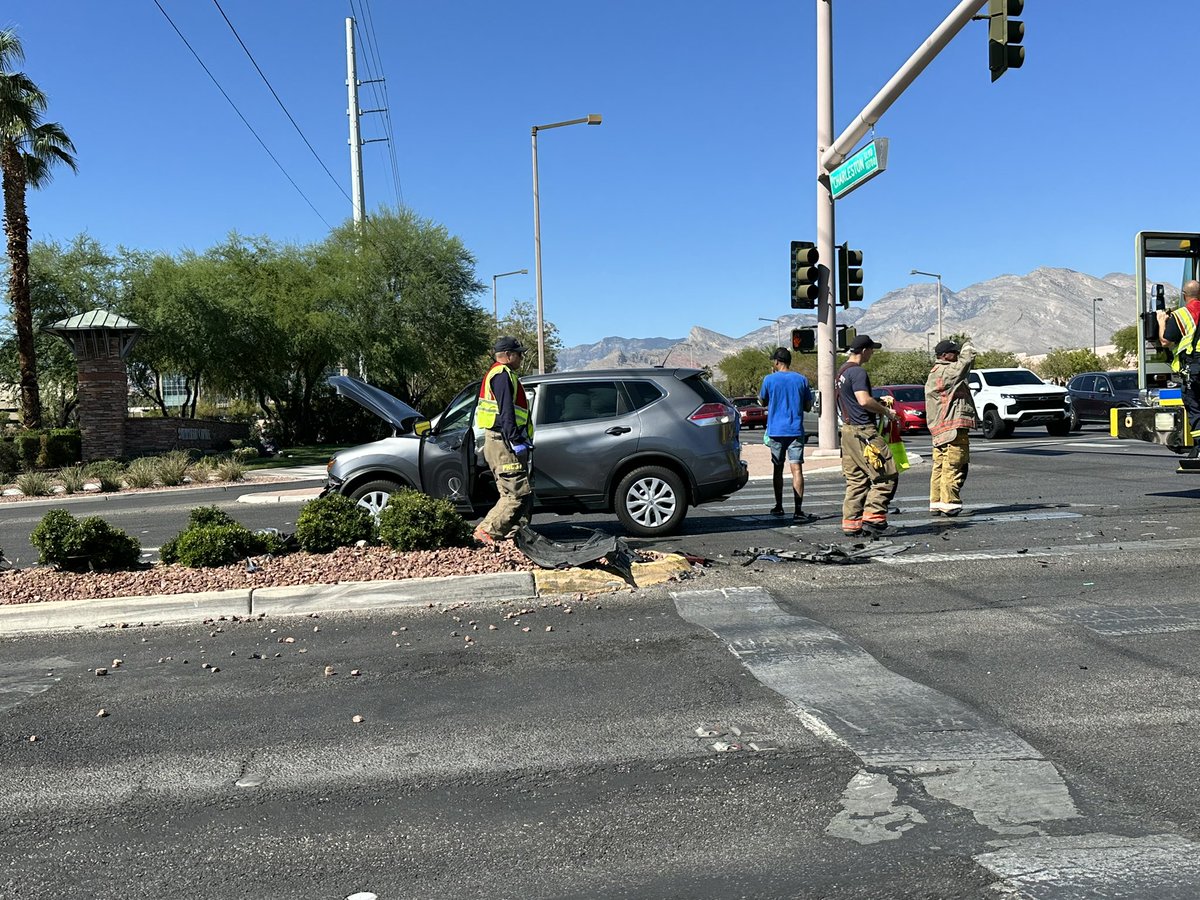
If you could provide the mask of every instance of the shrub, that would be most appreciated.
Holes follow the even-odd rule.
[[[0,480],[4,480],[19,471],[20,467],[19,449],[13,440],[0,440]]]
[[[372,540],[375,528],[371,514],[348,498],[336,493],[307,502],[296,519],[296,540],[302,549],[315,553],[326,553],[342,546],[350,546],[361,540]]]
[[[85,477],[98,482],[101,491],[119,491],[123,485],[124,466],[116,460],[100,460],[88,464],[84,469]]]
[[[56,476],[58,480],[63,486],[65,493],[72,494],[82,490],[84,483],[84,476],[82,466],[77,465],[73,466],[65,467],[59,470]]]
[[[49,510],[30,536],[31,543],[39,550],[39,561],[64,569],[76,571],[128,569],[136,565],[140,557],[140,544],[136,539],[95,516],[77,520],[67,510]]]
[[[194,482],[205,483],[212,480],[215,474],[215,467],[216,461],[210,457],[201,457],[192,463],[191,471],[191,475]]]
[[[156,459],[156,468],[158,479],[164,486],[173,486],[182,484],[192,464],[190,457],[186,452],[175,450]]]
[[[44,472],[30,471],[19,475],[16,480],[17,488],[26,496],[45,496],[51,494],[52,483],[49,477]]]
[[[157,460],[151,457],[134,459],[126,469],[123,478],[126,485],[131,488],[148,488],[154,486],[158,477]]]
[[[471,527],[448,500],[434,498],[416,491],[404,490],[393,494],[379,516],[378,529],[379,538],[392,549],[402,551],[435,549],[457,546],[468,546],[471,541]]]
[[[228,525],[239,524],[227,513],[216,506],[204,506],[195,508],[189,513],[188,528],[197,527],[204,527],[214,525]]]
[[[77,429],[52,429],[42,435],[39,460],[39,466],[46,468],[58,468],[71,465],[79,462],[82,456],[81,443],[81,432]]]
[[[266,542],[244,526],[237,523],[227,524],[213,524],[190,527],[175,538],[171,551],[174,561],[189,567],[215,567],[229,564],[253,555],[265,552]]]
[[[42,433],[37,431],[21,431],[16,434],[14,440],[18,453],[21,466],[26,469],[34,469],[37,465],[41,449]]]
[[[252,446],[242,446],[233,450],[231,455],[232,459],[236,460],[243,463],[257,459],[260,455],[258,449]]]
[[[218,480],[225,481],[234,482],[243,480],[246,470],[245,466],[241,461],[230,458],[223,458],[218,461],[215,469]]]

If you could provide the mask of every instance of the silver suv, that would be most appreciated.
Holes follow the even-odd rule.
[[[535,430],[533,455],[535,510],[555,513],[615,512],[625,529],[636,536],[661,536],[677,530],[689,506],[724,498],[746,485],[749,473],[740,458],[737,410],[695,369],[640,368],[578,371],[532,376],[521,379],[530,399]],[[384,391],[345,375],[327,379],[334,389],[382,418],[394,429],[391,437],[338,452],[328,463],[325,493],[339,492],[377,514],[397,489],[410,488],[452,501],[465,515],[484,515],[498,495],[481,451],[482,437],[471,429],[480,382],[466,386],[442,413],[428,421],[410,407]]]

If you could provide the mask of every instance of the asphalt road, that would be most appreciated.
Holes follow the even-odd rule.
[[[1178,900],[1200,896],[1200,779],[1190,761],[1197,743],[1200,603],[1189,595],[1199,486],[1174,473],[1170,455],[1106,439],[1098,431],[1056,440],[1034,435],[975,445],[964,520],[931,522],[925,512],[925,467],[901,482],[892,555],[843,566],[737,557],[748,547],[814,551],[837,538],[841,482],[835,473],[813,475],[806,506],[826,519],[793,529],[766,516],[769,487],[756,482],[726,503],[694,512],[677,544],[717,561],[688,583],[522,612],[481,602],[460,608],[98,631],[0,641],[0,898],[287,897],[522,897],[1079,898]]]

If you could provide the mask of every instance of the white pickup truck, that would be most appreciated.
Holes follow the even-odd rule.
[[[1051,436],[1067,436],[1070,431],[1070,413],[1067,403],[1068,392],[1065,388],[1045,383],[1033,372],[1024,368],[984,368],[971,371],[968,375],[968,382],[984,436],[991,439],[1008,437],[1016,426],[1044,425]]]

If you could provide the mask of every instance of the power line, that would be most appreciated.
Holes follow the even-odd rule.
[[[210,79],[259,143],[267,154],[295,189],[325,225],[327,229],[332,230],[332,226],[328,223],[275,156],[261,137],[238,108],[230,97],[174,22],[158,0],[153,0],[156,6],[196,59]]]
[[[218,0],[213,0],[214,4],[258,73],[283,111],[314,157],[335,185],[348,200],[352,199],[343,186],[330,171],[288,110],[232,23],[222,8]]]

